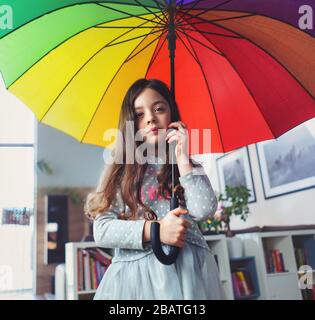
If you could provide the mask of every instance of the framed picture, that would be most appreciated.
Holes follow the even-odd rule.
[[[247,147],[244,147],[226,154],[216,159],[217,169],[219,178],[220,192],[224,194],[225,188],[228,185],[234,187],[243,185],[247,187],[251,192],[249,199],[249,203],[255,202],[256,200],[255,190],[253,181],[248,149]]]
[[[262,180],[265,198],[270,198],[315,187],[315,125],[309,125],[303,124],[291,130],[287,133],[275,140],[263,142],[256,144],[257,153]]]

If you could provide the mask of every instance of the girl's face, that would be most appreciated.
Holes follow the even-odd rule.
[[[152,131],[153,128],[162,129],[167,129],[171,121],[171,114],[170,107],[167,101],[155,90],[150,88],[145,88],[141,93],[136,99],[134,103],[135,112],[136,116],[135,120],[136,122],[137,130],[140,130],[142,136],[144,141],[149,144],[157,145],[158,139],[166,141],[165,140],[166,131],[160,131],[159,136],[157,131]]]

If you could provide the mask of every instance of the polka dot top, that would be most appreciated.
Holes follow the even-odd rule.
[[[131,261],[141,258],[153,252],[150,242],[143,242],[143,231],[145,220],[140,209],[138,213],[139,220],[123,220],[118,218],[120,213],[124,212],[127,213],[131,211],[123,201],[121,193],[119,188],[109,209],[103,214],[99,215],[95,218],[93,226],[94,232],[94,238],[97,246],[107,248],[115,248],[115,254],[112,260],[113,263],[117,261]],[[185,204],[180,205],[188,210],[188,213],[181,216],[181,217],[190,221],[192,226],[188,228],[186,235],[186,240],[192,244],[211,251],[198,227],[197,222],[208,218],[212,218],[217,208],[217,201],[209,179],[202,167],[195,167],[191,172],[179,177],[180,183],[184,189]],[[143,203],[150,207],[156,214],[159,220],[163,218],[170,210],[170,200],[165,199],[158,194],[158,185],[157,174],[162,167],[161,158],[155,158],[154,163],[149,163],[145,173],[141,191],[141,195]]]

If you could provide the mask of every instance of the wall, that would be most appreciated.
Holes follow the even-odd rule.
[[[244,222],[238,218],[234,217],[231,222],[231,229],[238,229],[255,226],[274,225],[287,225],[310,224],[315,224],[315,188],[305,190],[269,199],[264,199],[264,196],[257,155],[255,145],[250,145],[249,150],[250,160],[251,164],[256,195],[256,202],[248,205],[251,213],[246,222]],[[204,162],[207,173],[214,189],[219,191],[219,185],[216,167],[216,159],[223,154],[215,154],[213,155],[205,155],[200,158]]]
[[[49,161],[56,172],[52,177],[38,173],[38,192],[41,193],[42,188],[55,187],[59,188],[70,187],[85,196],[96,184],[103,167],[103,149],[95,146],[81,144],[72,138],[56,130],[39,123],[38,130],[38,159],[45,159]],[[315,195],[315,188],[266,200],[264,198],[258,162],[255,145],[250,145],[249,150],[250,158],[257,201],[249,205],[251,213],[248,219],[245,223],[238,218],[232,218],[231,229],[239,229],[254,226],[277,225],[315,224],[315,207],[314,203]],[[38,294],[50,291],[50,277],[54,271],[55,265],[44,266],[44,203],[43,197],[38,196],[37,221],[37,290]],[[79,241],[87,231],[87,221],[83,214],[82,207],[77,208],[70,205],[70,241]],[[221,154],[205,155],[196,158],[202,161],[213,186],[215,190],[219,191],[219,186],[216,168],[216,160]]]
[[[96,146],[81,144],[73,138],[61,132],[38,122],[37,133],[37,160],[44,159],[47,161],[53,170],[53,175],[46,175],[37,170],[37,192],[36,196],[37,200],[36,254],[36,294],[43,294],[51,291],[51,276],[54,275],[56,264],[45,265],[44,261],[44,238],[45,216],[45,194],[49,192],[52,193],[61,193],[69,191],[78,194],[83,202],[88,192],[89,192],[96,186],[101,172],[103,168],[103,149]],[[68,203],[69,213],[69,241],[79,241],[88,234],[88,219],[84,216],[83,209],[83,203],[75,205],[70,199]]]
[[[46,187],[51,186],[58,187],[74,187],[72,186],[89,187],[94,186],[98,181],[99,172],[102,170],[103,162],[103,153],[104,149],[93,145],[82,144],[73,138],[57,130],[43,124],[39,122],[38,127],[38,160],[45,159],[51,161],[54,171],[54,176],[39,174],[38,179],[39,187]]]

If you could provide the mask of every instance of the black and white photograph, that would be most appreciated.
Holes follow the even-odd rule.
[[[252,172],[249,157],[248,147],[244,147],[237,150],[229,153],[222,156],[217,159],[217,168],[219,179],[220,188],[220,192],[223,193],[227,185],[231,187],[235,187],[243,185],[247,187],[251,192],[249,199],[249,203],[256,201],[255,189],[252,177]]]
[[[311,124],[299,126],[275,140],[263,142],[256,145],[257,152],[264,190],[265,198],[270,198],[298,191],[304,190],[308,188],[315,187],[315,128]]]

